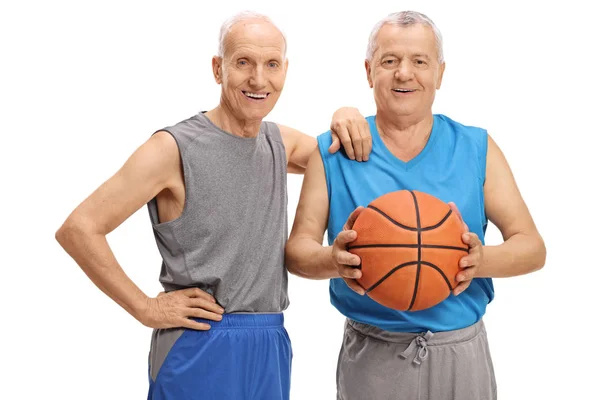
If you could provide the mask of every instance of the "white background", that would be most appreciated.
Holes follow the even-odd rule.
[[[53,239],[55,231],[78,204],[122,165],[126,158],[156,130],[216,106],[221,88],[213,81],[210,67],[221,21],[240,10],[251,9],[271,15],[288,36],[290,65],[282,98],[267,119],[288,125],[314,136],[327,130],[333,111],[344,104],[358,107],[365,116],[376,111],[363,66],[367,39],[373,25],[388,13],[410,8],[428,14],[443,32],[447,65],[444,81],[433,109],[465,124],[486,127],[506,154],[523,195],[546,242],[548,253],[545,269],[523,277],[495,280],[496,296],[485,316],[501,399],[600,398],[597,387],[599,353],[595,326],[598,310],[598,205],[593,191],[598,181],[598,41],[600,31],[591,6],[573,1],[534,6],[527,2],[432,2],[412,1],[324,2],[309,6],[309,2],[196,1],[182,2],[31,2],[3,2],[0,8],[1,196],[1,282],[0,399],[143,399],[147,392],[147,358],[151,329],[142,326],[97,289]],[[335,369],[344,319],[329,303],[327,282],[291,278],[286,322],[294,347],[292,399],[333,399],[335,395]],[[126,273],[149,295],[158,294],[159,257],[145,207],[107,237]],[[288,180],[290,228],[294,217],[302,177],[292,176]],[[499,232],[491,225],[486,238],[489,245],[501,243]]]

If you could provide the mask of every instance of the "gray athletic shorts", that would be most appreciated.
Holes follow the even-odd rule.
[[[389,332],[347,319],[345,329],[344,338],[338,361],[337,376],[337,400],[390,400],[394,399],[421,400],[497,400],[495,377],[487,340],[486,330],[482,321],[463,329],[452,331],[433,333],[429,332],[420,334]]]

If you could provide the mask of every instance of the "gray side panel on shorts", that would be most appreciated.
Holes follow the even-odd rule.
[[[155,381],[159,371],[172,347],[185,331],[183,328],[174,328],[172,329],[154,329],[152,334],[151,347],[149,357],[150,371],[150,375],[153,381]]]

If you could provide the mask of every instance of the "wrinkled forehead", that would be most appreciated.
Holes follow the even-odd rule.
[[[243,20],[233,25],[224,40],[224,47],[225,57],[231,56],[240,53],[249,53],[256,57],[266,57],[283,59],[285,50],[285,42],[282,34],[275,26],[268,22],[263,20]]]
[[[374,56],[379,57],[387,53],[397,53],[400,55],[423,54],[427,55],[433,59],[437,59],[437,46],[434,32],[429,26],[419,23],[407,26],[400,26],[389,24],[384,25],[378,33],[375,41],[376,45]]]

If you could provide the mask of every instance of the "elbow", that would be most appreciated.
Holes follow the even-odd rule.
[[[294,275],[299,275],[299,270],[297,264],[293,255],[293,244],[291,239],[286,243],[285,250],[285,258],[284,262],[287,270],[290,273]]]
[[[531,272],[539,271],[545,266],[546,260],[546,247],[544,242],[542,238],[538,237],[534,245],[533,257],[531,262],[532,266]]]
[[[545,244],[542,238],[540,237],[538,246],[539,246],[538,254],[537,267],[538,270],[542,269],[545,265],[547,252]]]
[[[76,219],[70,216],[55,233],[55,237],[56,241],[60,244],[63,249],[69,253],[70,251],[84,235],[86,231],[85,223]]]

